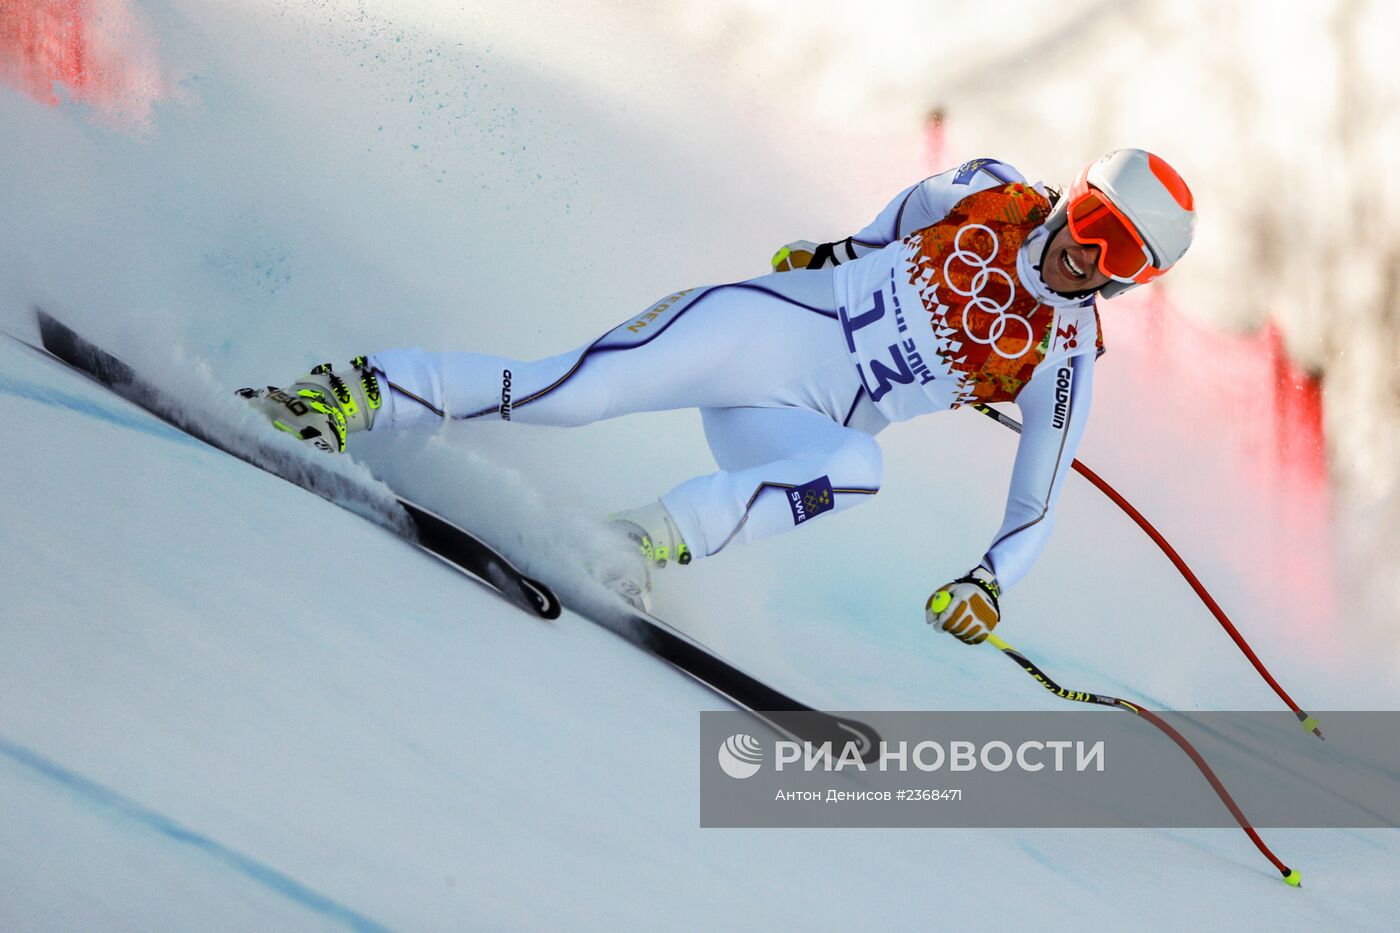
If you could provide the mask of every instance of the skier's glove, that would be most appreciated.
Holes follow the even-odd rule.
[[[832,267],[857,258],[856,243],[851,237],[841,241],[816,244],[810,241],[800,240],[787,244],[776,252],[770,262],[775,273],[798,269],[820,269]]]
[[[933,594],[926,605],[926,620],[929,625],[946,632],[969,644],[980,644],[999,622],[999,586],[993,574],[985,568],[979,566],[966,575],[942,587]]]
[[[818,249],[818,244],[804,240],[798,240],[781,247],[772,257],[771,264],[774,272],[782,272],[808,268],[812,262],[814,254]]]

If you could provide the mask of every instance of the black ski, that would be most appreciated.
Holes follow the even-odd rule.
[[[501,596],[543,618],[553,619],[561,615],[560,603],[548,586],[524,574],[494,548],[448,520],[396,494],[390,497],[340,474],[315,461],[283,449],[261,438],[237,435],[237,446],[181,412],[166,393],[140,377],[129,365],[89,341],[41,309],[36,309],[40,330],[42,350],[176,428],[220,450],[320,496],[387,529],[498,592]]]
[[[591,620],[636,646],[665,661],[766,722],[780,733],[817,746],[829,742],[837,756],[851,743],[855,743],[855,750],[865,762],[873,761],[879,752],[880,735],[866,723],[818,710],[803,704],[738,668],[669,624],[647,613],[624,607],[614,616],[590,616]]]
[[[452,522],[400,496],[368,488],[315,461],[267,442],[266,438],[235,434],[236,446],[182,413],[166,393],[141,378],[130,366],[72,330],[41,309],[36,309],[43,347],[32,347],[65,363],[176,428],[224,452],[316,494],[391,531],[541,617],[558,618],[562,607],[552,591],[543,583],[526,576],[494,548]],[[601,613],[587,618],[695,679],[738,706],[755,714],[782,734],[817,745],[829,742],[838,755],[851,742],[866,762],[878,755],[879,735],[865,723],[812,709],[747,673],[667,623],[647,613],[621,606],[613,613]]]

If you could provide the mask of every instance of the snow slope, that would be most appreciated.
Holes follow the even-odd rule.
[[[724,708],[714,696],[578,617],[534,621],[365,522],[184,437],[37,355],[0,339],[0,926],[8,929],[607,928],[955,926],[1388,929],[1397,908],[1394,832],[1272,831],[1268,840],[1304,873],[1305,888],[1291,892],[1237,831],[700,831],[695,711]],[[674,287],[753,275],[777,242],[860,222],[919,171],[912,142],[843,136],[795,122],[739,73],[657,69],[649,88],[617,81],[634,29],[594,22],[571,60],[494,47],[486,9],[444,20],[337,3],[220,5],[143,3],[127,39],[164,67],[145,122],[74,101],[53,108],[0,88],[1,324],[23,330],[30,305],[43,301],[135,362],[166,372],[200,404],[228,412],[222,389],[284,379],[317,361],[404,343],[542,355],[590,338]],[[983,419],[957,413],[888,432],[886,491],[866,506],[787,538],[699,563],[666,584],[664,613],[738,662],[813,704],[834,708],[1053,708],[1057,702],[1001,658],[930,636],[918,612],[930,586],[965,568],[997,525],[1013,441]],[[1069,683],[1178,709],[1272,707],[1275,702],[1150,545],[1095,492],[1077,484],[1065,494],[1055,542],[1036,572],[1007,598],[1006,635]],[[407,493],[500,539],[529,570],[560,574],[559,561],[596,545],[592,515],[638,502],[711,465],[693,413],[662,413],[564,432],[482,424],[358,446],[356,455]],[[1160,518],[1286,685],[1310,708],[1394,708],[1400,695],[1363,640],[1316,608],[1327,593],[1233,573],[1230,529],[1187,507]],[[1083,457],[1106,468],[1134,461],[1114,447],[1130,406],[1106,404],[1089,430]],[[1203,486],[1229,486],[1225,454],[1199,448],[1186,461]],[[1108,355],[1096,395],[1141,393],[1131,366]],[[1085,561],[1106,569],[1089,594],[1071,571]],[[1155,491],[1129,472],[1112,477],[1146,504]]]

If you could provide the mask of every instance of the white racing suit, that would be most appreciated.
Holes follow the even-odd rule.
[[[719,471],[684,482],[661,498],[695,557],[713,555],[730,545],[765,538],[864,501],[880,489],[881,452],[873,436],[889,423],[971,402],[1015,399],[1025,420],[1003,526],[981,560],[1007,588],[1027,572],[1049,537],[1052,509],[1087,416],[1098,332],[1092,300],[1057,297],[1041,283],[1037,267],[1047,234],[1030,221],[1009,229],[1003,240],[1030,231],[1012,260],[1016,274],[995,271],[946,283],[968,292],[1007,282],[1024,307],[1039,307],[1029,323],[1017,317],[1005,294],[971,299],[982,317],[965,316],[967,340],[994,351],[986,371],[1006,368],[1007,349],[1024,357],[1013,375],[973,372],[951,329],[939,294],[911,263],[924,236],[967,196],[1023,180],[1012,168],[990,160],[977,160],[906,189],[866,228],[834,249],[838,266],[778,273],[743,282],[677,291],[583,347],[533,363],[477,353],[392,350],[370,355],[370,365],[387,391],[374,431],[448,419],[499,419],[530,424],[573,426],[635,412],[698,407]],[[985,240],[961,239],[962,259],[979,262]],[[1035,352],[1024,336],[1038,329]]]

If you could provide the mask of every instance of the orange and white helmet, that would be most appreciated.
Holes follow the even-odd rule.
[[[1105,156],[1080,171],[1047,220],[1052,232],[1066,222],[1075,241],[1100,246],[1099,269],[1112,280],[1098,291],[1109,299],[1161,275],[1185,254],[1194,236],[1195,217],[1193,196],[1183,179],[1164,159],[1140,149],[1120,149]]]

